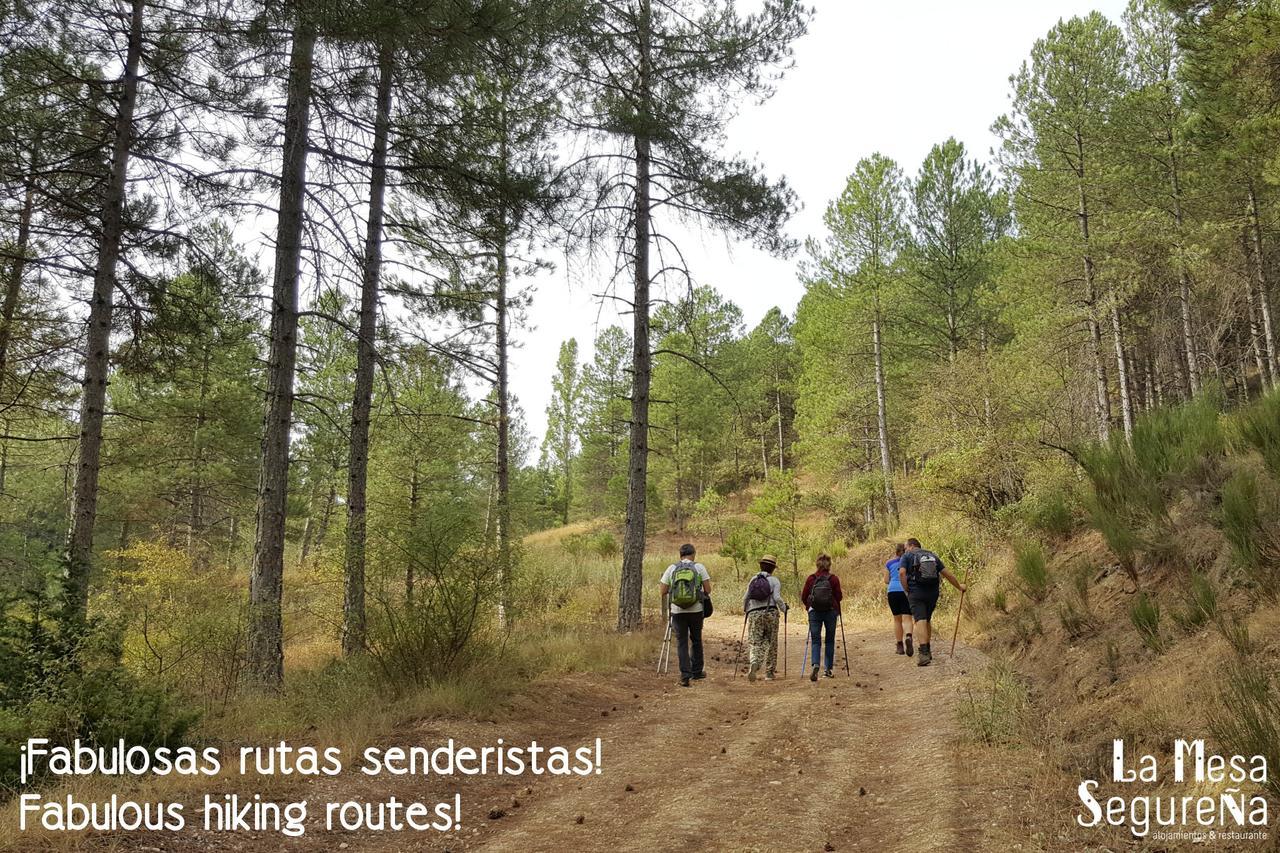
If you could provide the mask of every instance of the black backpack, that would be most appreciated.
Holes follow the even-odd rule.
[[[933,553],[923,549],[918,551],[915,561],[918,579],[928,583],[937,583],[940,576],[940,559]]]
[[[835,608],[835,599],[831,576],[829,573],[823,573],[815,576],[810,592],[810,605],[813,610],[820,611],[829,611]]]
[[[748,599],[753,601],[766,602],[770,601],[772,597],[772,587],[769,581],[769,575],[765,572],[760,572],[757,576],[752,579],[748,587],[747,594]]]

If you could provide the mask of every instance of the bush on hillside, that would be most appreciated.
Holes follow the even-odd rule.
[[[1263,755],[1269,768],[1280,767],[1280,686],[1269,672],[1256,662],[1242,661],[1234,665],[1227,675],[1220,701],[1210,717],[1210,729],[1216,739],[1232,753],[1246,756]],[[1280,799],[1280,774],[1269,772],[1265,786],[1272,796]]]
[[[486,653],[480,637],[484,629],[494,623],[501,591],[489,571],[496,557],[486,549],[466,549],[450,554],[438,554],[430,561],[419,561],[416,567],[417,582],[412,600],[384,597],[375,598],[369,613],[368,651],[386,683],[394,687],[428,684],[462,668]]]
[[[1015,570],[1022,585],[1023,592],[1033,601],[1043,600],[1048,589],[1049,579],[1046,556],[1042,547],[1036,542],[1024,542],[1017,547],[1015,554]]]
[[[1248,447],[1257,451],[1262,457],[1267,468],[1273,476],[1280,477],[1280,392],[1273,392],[1237,413],[1233,419],[1235,430],[1235,444],[1239,447]]]
[[[1164,641],[1160,631],[1161,610],[1158,602],[1144,591],[1139,591],[1130,609],[1130,619],[1143,643],[1153,651],[1160,653],[1164,647]]]
[[[1275,515],[1263,502],[1256,476],[1246,471],[1238,471],[1222,486],[1219,520],[1223,533],[1231,548],[1233,564],[1248,577],[1265,597],[1275,599],[1280,592],[1276,589],[1277,569],[1280,565],[1280,538],[1273,523],[1267,523]]]
[[[199,715],[182,705],[171,691],[135,676],[122,665],[122,632],[99,623],[91,623],[69,637],[57,635],[40,623],[39,611],[28,611],[24,616],[9,609],[3,614],[10,670],[0,688],[0,786],[14,785],[20,747],[27,737],[47,737],[53,744],[68,745],[76,738],[88,743],[110,744],[122,738],[127,744],[152,748],[162,745],[178,745]]]
[[[1128,444],[1122,434],[1113,433],[1110,441],[1083,448],[1076,455],[1093,488],[1086,503],[1092,525],[1100,532],[1126,572],[1137,579],[1137,553],[1168,537],[1170,503],[1177,492],[1193,484],[1213,481],[1225,449],[1218,396],[1206,394],[1185,405],[1145,413],[1134,425],[1132,442]]]

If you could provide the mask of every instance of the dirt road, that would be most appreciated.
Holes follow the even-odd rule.
[[[938,653],[932,668],[895,654],[887,630],[848,629],[850,675],[811,683],[799,673],[804,628],[793,623],[789,629],[789,679],[751,684],[732,675],[731,660],[741,622],[719,616],[708,622],[706,679],[685,690],[673,674],[659,677],[648,667],[601,675],[580,675],[540,685],[491,720],[462,723],[427,721],[389,735],[387,744],[437,743],[449,737],[474,744],[528,741],[568,745],[603,739],[603,773],[587,778],[367,779],[352,773],[326,781],[301,781],[271,794],[321,800],[398,798],[430,802],[463,793],[463,824],[456,833],[357,834],[325,831],[314,811],[304,838],[292,839],[273,833],[193,833],[146,838],[97,838],[84,845],[93,850],[206,851],[346,850],[355,853],[402,851],[612,851],[631,850],[818,851],[1066,850],[1057,833],[1065,819],[1028,795],[1027,767],[1007,767],[992,750],[966,745],[958,735],[955,709],[963,686],[985,664],[979,651],[961,647],[954,659]]]

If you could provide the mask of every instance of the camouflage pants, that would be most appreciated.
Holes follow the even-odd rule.
[[[774,609],[753,611],[748,616],[748,628],[749,662],[751,671],[758,671],[763,668],[767,676],[772,676],[776,673],[778,652],[779,612]]]

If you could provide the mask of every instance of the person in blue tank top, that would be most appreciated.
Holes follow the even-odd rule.
[[[911,629],[911,612],[906,590],[902,587],[898,570],[902,556],[905,552],[905,545],[898,543],[895,548],[895,557],[886,562],[884,579],[887,584],[887,599],[894,627],[897,654],[910,656],[914,653]]]

